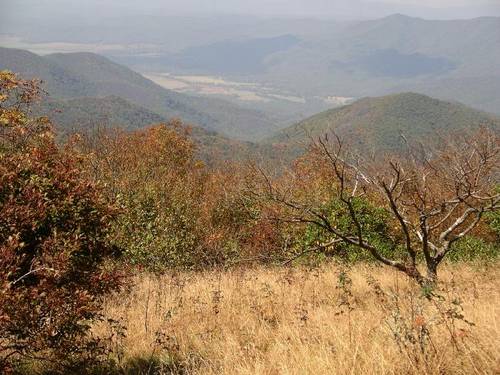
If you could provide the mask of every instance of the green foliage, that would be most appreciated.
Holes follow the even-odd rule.
[[[487,213],[487,219],[489,222],[491,228],[496,234],[499,239],[500,239],[500,212],[493,212],[491,213]]]
[[[376,206],[365,200],[357,199],[353,204],[363,230],[364,238],[375,246],[383,256],[392,259],[403,259],[407,255],[404,248],[403,237],[399,238],[390,232],[391,215],[384,209]],[[449,252],[448,259],[453,262],[466,261],[496,261],[500,255],[500,243],[497,239],[492,241],[485,238],[474,236],[468,236],[454,244],[454,248]],[[349,263],[362,261],[367,262],[373,262],[374,258],[367,251],[355,246],[342,243],[322,252],[314,254],[314,259],[319,260],[334,256],[341,258]],[[338,201],[333,200],[321,209],[327,215],[331,223],[344,233],[356,233],[356,227],[345,206]],[[300,240],[296,243],[295,252],[297,253],[330,241],[333,237],[331,233],[314,224],[308,224],[300,234],[295,234]],[[498,235],[499,212],[492,212],[487,215],[489,224]],[[422,259],[423,255],[418,253],[418,258]]]
[[[500,255],[500,244],[498,241],[492,242],[487,241],[478,237],[468,236],[457,242],[452,250],[449,254],[448,259],[453,262],[466,261],[486,261],[484,262],[494,261],[498,259]]]
[[[500,211],[495,211],[491,212],[487,212],[485,216],[486,216],[486,220],[489,226],[493,232],[496,236],[496,240],[497,246],[500,246]],[[500,186],[496,186],[495,191],[500,194]]]
[[[401,258],[405,254],[396,238],[390,235],[391,230],[390,226],[391,218],[389,213],[383,208],[377,207],[366,200],[358,198],[354,202],[354,206],[359,222],[363,229],[363,234],[366,240],[375,245],[382,255],[394,258]],[[322,207],[322,211],[329,218],[330,222],[338,228],[341,232],[355,234],[357,230],[356,226],[348,212],[346,206],[336,199],[334,199]],[[336,245],[325,253],[326,256],[335,256],[340,257],[349,262],[366,261],[373,262],[373,258],[367,251],[355,246],[342,243]],[[333,238],[331,233],[324,229],[314,224],[310,224],[305,227],[302,239],[298,245],[299,249],[307,249],[329,241]]]
[[[455,246],[450,253],[448,259],[453,262],[468,261],[481,261],[490,262],[498,260],[500,256],[500,211],[494,211],[485,213],[486,221],[486,231],[491,233],[493,235],[484,235],[478,234],[474,236],[472,235],[467,236],[453,245]],[[498,187],[496,190],[500,191]]]
[[[126,249],[125,253],[127,258],[132,264],[141,265],[152,270],[161,270],[167,267],[182,266],[195,266],[198,259],[193,259],[200,241],[196,226],[197,216],[196,208],[186,202],[169,202],[168,204],[155,193],[151,192],[151,196],[147,196],[136,199],[123,201],[124,212],[119,217],[114,226],[119,239],[119,243]]]
[[[201,268],[235,259],[239,253],[240,241],[246,236],[248,219],[239,202],[238,187],[238,174],[230,174],[209,171],[195,156],[196,149],[189,135],[180,122],[174,122],[128,133],[122,132],[104,132],[86,143],[86,151],[90,155],[88,169],[96,181],[101,181],[107,188],[109,199],[116,201],[121,208],[119,215],[113,224],[113,237],[116,244],[124,249],[128,262],[155,271],[160,271],[170,267]],[[131,154],[130,150],[142,150]]]

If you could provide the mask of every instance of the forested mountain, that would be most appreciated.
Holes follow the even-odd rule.
[[[368,152],[376,150],[399,151],[403,145],[402,135],[411,143],[420,142],[433,142],[439,140],[440,136],[448,135],[461,131],[472,131],[482,126],[495,129],[500,131],[500,117],[473,109],[461,104],[437,100],[424,95],[412,93],[403,93],[388,96],[362,99],[352,104],[320,113],[288,128],[268,139],[269,143],[280,143],[299,144],[307,140],[309,136],[315,137],[333,132],[357,148]]]
[[[105,128],[112,129],[135,130],[149,126],[168,122],[167,118],[145,108],[132,103],[118,96],[109,96],[101,98],[87,97],[64,99],[55,99],[51,98],[43,101],[34,108],[35,113],[48,116],[56,127],[60,136],[64,136],[75,132],[91,134],[99,129]],[[242,161],[252,158],[268,159],[273,164],[280,155],[276,154],[274,145],[260,144],[228,138],[214,131],[207,130],[201,127],[183,123],[188,129],[197,147],[197,155],[203,160],[209,163],[219,163],[227,160]],[[289,158],[296,154],[286,152],[282,157]]]
[[[178,117],[189,123],[240,139],[255,139],[269,133],[275,125],[263,114],[254,110],[241,108],[224,100],[191,96],[174,92],[163,88],[133,71],[96,54],[88,53],[54,54],[42,57],[24,50],[0,48],[0,69],[9,69],[27,78],[34,77],[42,79],[45,88],[50,95],[56,99],[64,99],[86,97],[118,96],[167,118]]]
[[[283,130],[279,130],[260,112],[241,108],[234,104],[217,99],[197,97],[178,93],[162,88],[134,71],[98,55],[89,53],[51,54],[43,57],[23,50],[0,48],[0,68],[12,69],[25,77],[38,77],[43,80],[45,89],[50,93],[50,99],[41,104],[41,111],[50,115],[60,127],[67,130],[80,129],[97,125],[117,126],[128,129],[139,128],[152,123],[164,122],[173,117],[177,117],[194,126],[194,135],[204,152],[212,152],[229,157],[238,149],[245,155],[253,155],[264,147],[264,154],[279,157],[269,145],[278,144],[294,145],[303,140],[305,135],[319,135],[332,130],[359,146],[375,149],[396,150],[401,146],[401,133],[411,141],[425,141],[436,133],[472,129],[480,125],[498,126],[498,117],[456,103],[442,101],[419,94],[408,93],[361,99],[353,104],[321,113]],[[383,70],[388,61],[401,58],[401,70],[391,70],[394,80],[416,74],[416,70],[428,69],[437,71],[458,69],[451,61],[443,58],[431,57],[418,53],[402,55],[394,50],[385,50],[353,65],[360,69],[370,69],[372,73],[381,76],[390,73]],[[395,16],[382,21],[363,24],[356,35],[366,41],[376,40],[397,30],[388,26],[400,22],[408,22],[407,17]],[[469,78],[469,87],[475,87],[473,82],[490,82],[481,89],[487,90],[490,86],[490,104],[497,100],[495,79],[479,81]],[[265,147],[239,141],[249,139],[261,139],[275,130],[275,135],[267,139]],[[436,94],[449,90],[450,85],[439,87],[439,80],[435,80]],[[427,42],[419,42],[416,46],[431,49]],[[351,47],[352,51],[362,49],[360,42]],[[474,93],[463,88],[472,101]],[[289,148],[283,158],[290,159]],[[366,35],[371,31],[375,34],[371,39]],[[412,20],[416,25],[420,24],[420,20]],[[384,48],[390,44],[380,45]]]
[[[57,127],[60,130],[64,132],[83,131],[101,126],[114,127],[129,130],[138,129],[153,124],[166,122],[166,118],[117,96],[108,96],[99,98],[93,97],[87,97],[64,99],[55,99],[51,98],[43,101],[36,109],[38,113],[48,116]]]

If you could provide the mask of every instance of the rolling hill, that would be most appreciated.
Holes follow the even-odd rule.
[[[242,140],[252,140],[260,138],[275,130],[275,124],[259,111],[243,108],[231,103],[217,99],[198,97],[177,93],[163,88],[133,71],[96,54],[86,53],[52,54],[42,57],[24,50],[0,48],[0,69],[9,69],[27,78],[35,77],[42,79],[44,87],[54,99],[61,99],[117,96],[167,118],[179,117],[186,122]]]
[[[166,118],[138,105],[129,102],[122,98],[114,96],[100,98],[86,97],[56,100],[52,98],[44,101],[33,109],[36,115],[47,115],[51,120],[61,137],[77,132],[81,133],[92,132],[101,127],[134,130],[157,124],[169,122]],[[198,126],[190,126],[186,124],[189,128],[192,138],[196,145],[198,156],[209,164],[223,163],[227,161],[244,161],[250,158],[258,158],[273,161],[277,156],[273,145],[255,143],[227,138],[213,131],[207,130]]]
[[[455,132],[477,129],[482,126],[489,127],[500,131],[500,118],[487,113],[472,109],[459,103],[455,103],[438,100],[424,95],[412,93],[403,93],[387,96],[361,99],[352,104],[320,113],[277,133],[266,141],[270,143],[300,144],[310,137],[316,137],[333,132],[360,150],[398,152],[403,146],[402,134],[410,143],[419,142],[431,142],[438,141],[440,135],[451,134]]]
[[[200,157],[211,164],[226,160],[242,160],[252,157],[260,157],[273,160],[274,154],[274,147],[226,137],[212,128],[248,124],[247,134],[259,130],[258,125],[266,122],[258,112],[242,109],[224,101],[192,97],[165,90],[134,72],[97,55],[85,53],[65,54],[56,54],[42,57],[24,50],[0,48],[0,69],[10,69],[24,78],[41,78],[43,87],[49,94],[34,109],[36,115],[47,115],[52,121],[61,135],[77,132],[91,131],[97,127],[112,127],[130,130],[137,129],[154,124],[165,123],[172,118],[179,118],[190,128],[193,139],[197,145]],[[236,138],[245,138],[245,131],[240,127],[228,129],[240,135]]]
[[[48,116],[58,131],[59,136],[63,138],[76,132],[81,133],[91,133],[100,127],[134,130],[161,123],[167,123],[168,119],[149,110],[116,96],[109,96],[101,98],[87,97],[64,99],[56,99],[50,98],[43,101],[34,108],[34,114]],[[190,130],[191,136],[197,147],[198,156],[209,164],[223,163],[227,161],[241,161],[258,158],[273,161],[277,156],[273,145],[255,143],[231,139],[209,130],[196,126],[185,124]]]

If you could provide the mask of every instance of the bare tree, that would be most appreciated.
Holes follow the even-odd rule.
[[[438,265],[453,248],[453,244],[463,238],[479,225],[486,212],[500,210],[500,195],[496,189],[499,183],[500,148],[498,135],[483,129],[480,133],[470,136],[455,137],[453,141],[441,142],[440,147],[426,151],[422,146],[418,152],[410,149],[405,157],[386,157],[382,160],[366,162],[350,153],[337,136],[332,143],[326,136],[312,142],[310,154],[314,155],[315,168],[324,168],[330,184],[333,188],[335,197],[345,210],[353,224],[350,230],[341,227],[326,213],[305,196],[299,197],[293,191],[297,181],[280,184],[268,177],[260,169],[265,197],[283,208],[273,219],[294,223],[313,224],[330,234],[331,240],[305,252],[329,249],[339,243],[349,244],[366,250],[378,261],[402,271],[422,285],[436,283]],[[383,255],[376,243],[370,241],[355,204],[358,199],[365,199],[388,211],[396,229],[393,240],[403,247],[406,255],[403,260]],[[426,273],[419,271],[419,253],[425,261]]]

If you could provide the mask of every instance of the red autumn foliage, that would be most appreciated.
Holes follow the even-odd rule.
[[[3,95],[0,105],[1,130],[0,147],[0,371],[7,371],[16,360],[40,357],[67,365],[90,349],[94,350],[98,347],[87,336],[91,322],[98,318],[102,297],[120,286],[121,276],[108,260],[118,253],[108,242],[107,233],[114,212],[96,185],[88,180],[81,171],[81,157],[68,149],[61,149],[55,144],[47,119],[29,119],[29,106],[36,96],[36,86],[31,86],[10,73],[2,72],[0,76],[0,91]],[[23,103],[15,98],[30,98]]]

